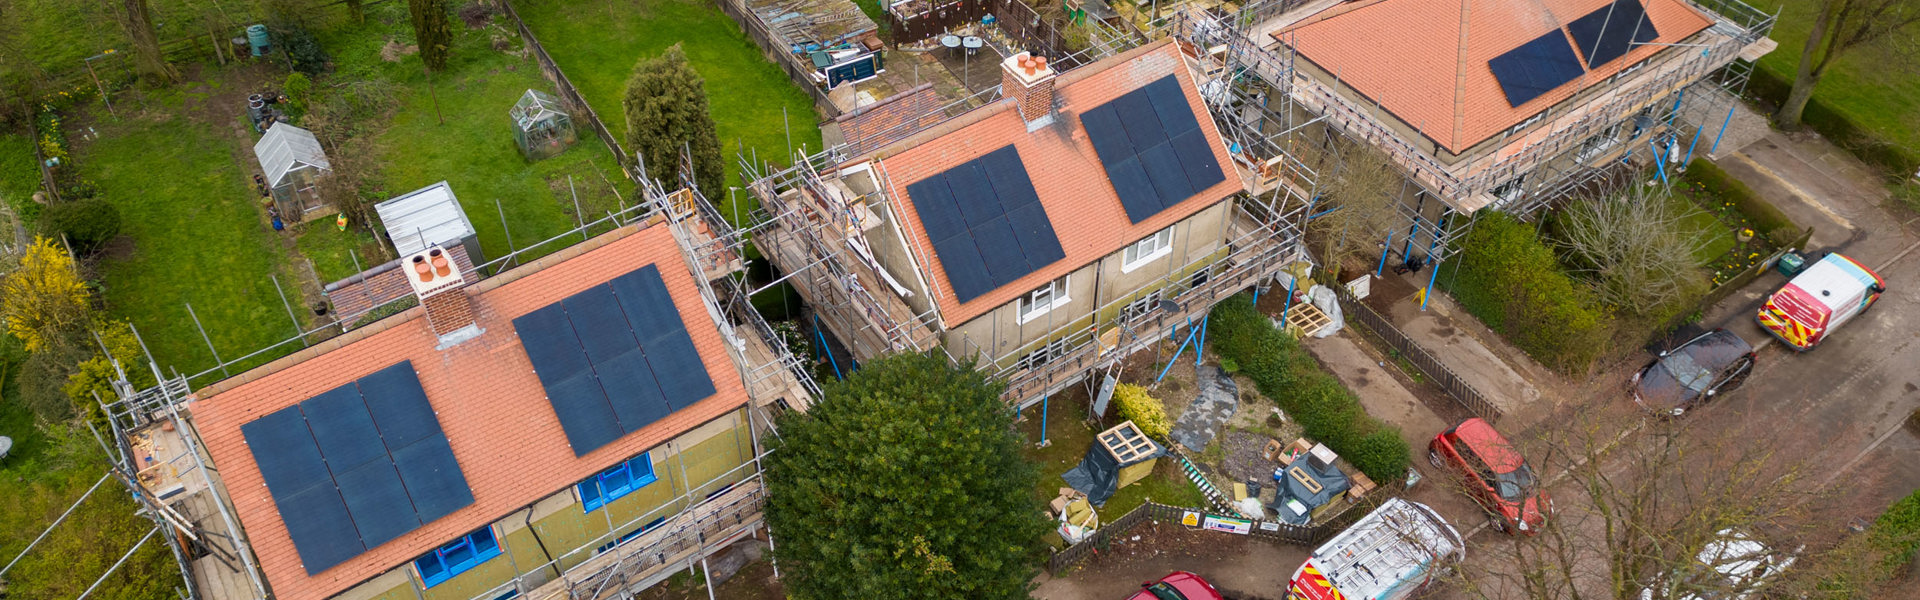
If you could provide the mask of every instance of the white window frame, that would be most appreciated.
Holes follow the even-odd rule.
[[[1055,308],[1061,307],[1071,301],[1069,292],[1071,280],[1071,273],[1049,282],[1021,297],[1017,301],[1017,323],[1024,324],[1045,315]]]
[[[1490,190],[1490,194],[1496,197],[1498,201],[1495,206],[1503,205],[1518,200],[1526,195],[1525,176],[1523,175],[1496,186]]]
[[[1067,338],[1063,337],[1042,344],[1016,361],[1016,370],[1032,370],[1037,369],[1068,353]]]
[[[1172,248],[1174,237],[1174,227],[1169,227],[1136,242],[1123,250],[1122,273],[1128,273],[1168,255],[1172,252]]]

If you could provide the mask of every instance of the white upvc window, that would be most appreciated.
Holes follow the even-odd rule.
[[[1070,301],[1069,292],[1070,274],[1049,282],[1021,297],[1018,301],[1018,322],[1023,324],[1046,314],[1053,309],[1064,305]]]
[[[1496,208],[1512,202],[1524,196],[1526,192],[1524,175],[1523,175],[1493,188],[1490,193],[1498,199],[1495,205]]]
[[[1127,247],[1123,252],[1122,273],[1130,272],[1171,253],[1174,234],[1173,226],[1153,234]]]

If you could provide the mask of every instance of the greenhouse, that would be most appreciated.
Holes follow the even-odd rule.
[[[509,113],[514,120],[516,141],[524,157],[530,160],[539,160],[559,154],[577,140],[576,130],[570,117],[556,97],[529,88]]]
[[[254,147],[254,152],[265,176],[265,183],[279,213],[292,222],[302,222],[311,216],[317,216],[325,206],[316,188],[317,180],[331,171],[330,163],[319,142],[310,131],[286,123],[272,124]]]

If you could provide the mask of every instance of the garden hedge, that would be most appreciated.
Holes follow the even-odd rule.
[[[1611,324],[1591,290],[1566,273],[1551,249],[1540,239],[1532,225],[1518,221],[1505,213],[1493,212],[1479,218],[1468,235],[1459,242],[1459,256],[1441,274],[1441,284],[1469,312],[1540,362],[1565,372],[1578,372],[1592,363],[1604,350],[1611,335]]]
[[[1405,475],[1410,452],[1398,429],[1367,415],[1356,397],[1301,349],[1297,341],[1274,326],[1271,320],[1256,309],[1250,297],[1236,294],[1213,308],[1208,321],[1208,338],[1217,356],[1235,361],[1261,392],[1275,402],[1304,428],[1306,436],[1325,444],[1375,481],[1391,481]]]
[[[1132,384],[1118,384],[1112,399],[1120,417],[1134,422],[1144,435],[1163,441],[1167,440],[1172,424],[1161,401],[1150,396],[1144,387]]]
[[[1766,235],[1779,246],[1786,246],[1801,235],[1803,228],[1777,208],[1757,195],[1753,190],[1708,160],[1702,158],[1693,160],[1688,166],[1685,178],[1705,186],[1710,193],[1735,203],[1738,210],[1745,215]]]

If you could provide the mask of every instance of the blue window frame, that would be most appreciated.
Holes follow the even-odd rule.
[[[634,458],[616,465],[578,484],[577,488],[585,512],[590,512],[599,508],[612,501],[657,481],[649,453],[644,453]]]
[[[433,587],[502,554],[494,534],[490,527],[486,527],[450,542],[415,560],[414,563],[426,587]]]

